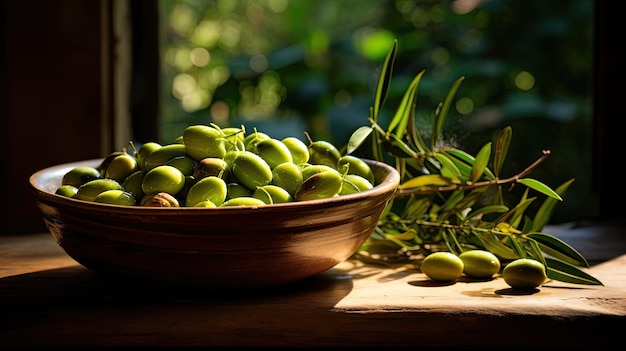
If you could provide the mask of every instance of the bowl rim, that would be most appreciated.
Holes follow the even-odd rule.
[[[47,201],[62,204],[87,206],[87,208],[130,211],[137,212],[164,211],[168,213],[180,213],[180,211],[193,212],[211,211],[216,212],[241,211],[241,209],[251,209],[263,211],[269,211],[273,209],[288,209],[309,208],[313,206],[332,206],[361,201],[370,197],[395,192],[400,182],[400,173],[393,167],[383,162],[369,159],[361,158],[371,166],[383,169],[388,175],[372,188],[356,193],[320,199],[254,206],[246,205],[207,208],[203,207],[155,207],[131,206],[101,203],[71,198],[57,194],[40,186],[43,177],[51,173],[57,173],[61,176],[70,169],[77,166],[96,166],[105,158],[96,158],[59,164],[47,167],[32,173],[29,179],[29,187],[38,201]]]

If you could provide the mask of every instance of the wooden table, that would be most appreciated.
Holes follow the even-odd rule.
[[[623,330],[626,324],[626,224],[620,222],[571,228],[571,224],[551,227],[547,232],[557,235],[578,249],[593,265],[587,271],[603,282],[605,286],[582,286],[553,281],[528,294],[512,291],[500,277],[484,282],[459,281],[448,285],[435,284],[410,267],[382,268],[349,261],[306,281],[270,291],[243,291],[239,294],[215,295],[211,293],[140,288],[108,281],[79,265],[65,254],[47,233],[28,236],[0,236],[0,349],[107,348],[190,348],[211,346],[318,347],[342,346],[383,347],[493,347],[497,348],[614,347],[623,341]]]

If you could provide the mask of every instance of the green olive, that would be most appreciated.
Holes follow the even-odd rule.
[[[270,166],[259,156],[249,151],[242,151],[237,154],[233,160],[232,169],[231,168],[232,173],[239,183],[245,186],[253,192],[257,186],[263,186],[269,184],[272,179],[272,171]]]
[[[231,175],[232,173],[233,161],[236,156],[240,153],[244,151],[245,150],[238,150],[232,149],[234,150],[228,150],[225,155],[223,159],[226,163],[231,171]]]
[[[209,200],[203,200],[205,201],[201,201],[195,204],[193,207],[200,207],[209,208],[213,208],[217,207],[214,203]]]
[[[235,198],[240,197],[250,197],[252,196],[252,192],[246,187],[242,185],[237,183],[232,182],[227,184],[227,199]]]
[[[185,183],[182,189],[176,195],[177,198],[180,199],[179,202],[184,203],[187,196],[188,192],[192,186],[196,184],[196,179],[192,176],[185,176]]]
[[[499,259],[492,253],[488,251],[475,249],[476,250],[470,250],[460,253],[459,258],[464,262],[464,274],[471,278],[482,279],[486,279],[490,278],[500,270],[501,265]]]
[[[149,142],[142,144],[135,154],[135,156],[138,165],[141,170],[145,170],[145,162],[149,154],[153,151],[161,147],[162,146],[158,143],[154,142]]]
[[[123,186],[124,190],[132,194],[135,198],[135,199],[139,200],[145,195],[142,189],[142,182],[145,175],[147,171],[139,170],[128,176],[121,184]]]
[[[153,168],[144,175],[142,182],[142,189],[145,194],[149,195],[161,192],[168,193],[175,196],[179,192],[180,192],[185,184],[185,177],[181,171],[173,166],[166,165],[162,165]]]
[[[224,202],[220,207],[241,206],[263,206],[267,205],[261,200],[257,198],[251,197],[235,197],[237,198],[232,198]]]
[[[266,161],[269,166],[273,169],[278,165],[282,163],[289,162],[293,161],[291,152],[287,146],[278,139],[270,138],[268,139],[260,140],[256,145],[256,152],[260,157]]]
[[[223,179],[215,176],[209,176],[199,180],[189,189],[185,202],[185,206],[191,207],[196,206],[199,202],[208,200],[217,206],[221,205],[226,200],[227,192],[227,184]]]
[[[134,196],[130,193],[122,190],[107,190],[97,195],[94,199],[94,202],[110,204],[129,206],[132,206],[136,204],[136,200]]]
[[[508,285],[515,289],[533,289],[543,284],[547,278],[545,267],[542,263],[536,260],[528,258],[520,258],[508,263],[504,268],[502,272],[502,277]]]
[[[261,132],[255,130],[254,132],[249,134],[245,136],[244,141],[244,146],[245,150],[252,151],[250,152],[256,153],[256,145],[259,141],[269,139],[271,138],[268,134]]]
[[[462,260],[457,256],[450,252],[434,252],[425,257],[421,264],[420,268],[423,273],[431,279],[435,281],[441,281],[443,282],[454,281],[460,277],[463,273],[464,265]]]
[[[226,180],[231,178],[231,170],[229,164],[224,159],[215,157],[208,157],[198,161],[193,171],[193,176],[198,180],[210,176],[216,176]]]
[[[146,158],[144,164],[144,169],[148,171],[158,166],[165,165],[169,161],[177,157],[183,156],[187,156],[185,145],[181,144],[169,144],[161,147],[151,152]]]
[[[362,191],[368,190],[373,188],[373,186],[368,180],[361,176],[354,174],[346,174],[342,179],[342,187],[339,195],[344,195],[361,192]]]
[[[306,163],[308,164],[299,164],[298,166],[300,169],[302,174],[303,180],[303,181],[310,177],[311,176],[318,173],[329,172],[335,172],[339,174],[337,170],[331,166],[319,164],[310,164]]]
[[[140,201],[140,205],[146,207],[180,207],[179,201],[173,196],[167,193],[161,192],[162,193],[157,193],[144,196]]]
[[[76,194],[76,198],[83,200],[90,201],[94,201],[97,195],[107,190],[124,190],[120,183],[112,179],[103,178],[99,179],[92,180],[84,184],[79,187]]]
[[[341,173],[345,173],[343,171],[344,167],[346,167],[346,174],[353,174],[358,175],[368,180],[370,184],[375,184],[375,177],[373,172],[370,166],[363,160],[355,156],[351,155],[343,155],[338,161],[336,167]]]
[[[253,192],[252,196],[261,200],[267,204],[273,204],[293,202],[293,198],[290,193],[286,190],[276,185],[269,184],[264,186],[259,187]]]
[[[344,176],[345,180],[350,182],[358,187],[359,191],[363,191],[371,189],[374,187],[372,183],[367,179],[359,175],[355,174],[348,174]]]
[[[125,153],[117,156],[111,160],[108,166],[105,171],[104,176],[106,178],[113,179],[121,183],[130,175],[135,172],[139,170],[139,167],[135,157]]]
[[[244,138],[245,140],[245,129],[241,128],[232,127],[222,128],[222,132],[227,143],[225,145],[227,150],[245,150]]]
[[[78,188],[72,185],[67,184],[65,185],[61,185],[55,192],[55,194],[71,198],[75,197],[78,190]]]
[[[284,189],[288,192],[293,196],[294,196],[297,190],[302,184],[303,180],[302,172],[298,166],[292,162],[285,162],[275,167],[272,171],[272,179],[271,183],[280,187]]]
[[[96,168],[85,166],[78,166],[71,169],[65,173],[62,179],[61,185],[71,185],[77,188],[86,183],[92,180],[103,178],[101,174]]]
[[[207,157],[214,157],[223,158],[226,153],[226,140],[222,131],[213,127],[205,125],[193,125],[186,128],[183,132],[184,145],[188,154],[197,161],[199,161]]]
[[[100,174],[104,176],[105,173],[111,161],[116,157],[120,155],[126,154],[126,152],[124,151],[116,151],[107,155],[101,162],[96,169],[97,169]]]
[[[173,166],[181,171],[185,176],[189,176],[194,175],[194,171],[195,167],[198,162],[192,158],[186,155],[178,156],[166,162],[166,166],[167,165]]]
[[[281,140],[282,143],[285,144],[290,151],[292,156],[292,161],[296,164],[307,163],[310,157],[308,148],[306,144],[301,140],[295,137],[286,137]]]
[[[321,199],[333,197],[338,195],[342,186],[342,176],[336,171],[325,172],[317,173],[304,180],[302,184],[296,192],[294,197],[297,201],[301,201]]]
[[[338,162],[341,156],[341,155],[337,148],[331,143],[323,140],[319,140],[311,143],[308,146],[310,156],[309,159],[309,163],[315,164],[326,165],[331,167],[336,168]]]

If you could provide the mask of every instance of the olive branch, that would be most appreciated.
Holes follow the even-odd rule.
[[[485,249],[505,261],[530,257],[543,262],[549,279],[577,284],[602,285],[600,281],[579,268],[589,268],[587,260],[576,250],[564,241],[541,231],[550,219],[555,205],[562,200],[567,189],[574,179],[570,179],[555,189],[529,176],[551,153],[545,149],[537,160],[514,176],[502,177],[502,170],[512,137],[512,127],[502,129],[494,141],[486,143],[475,156],[461,149],[440,145],[440,136],[454,97],[464,77],[455,80],[442,102],[437,105],[429,143],[415,124],[415,99],[424,70],[418,73],[411,82],[386,128],[379,124],[379,115],[388,93],[397,49],[397,40],[394,41],[380,70],[373,107],[369,108],[368,125],[360,127],[353,132],[345,148],[346,155],[352,153],[367,141],[371,140],[372,155],[375,160],[393,164],[400,174],[401,182],[384,210],[377,227],[355,256],[364,261],[383,263],[414,259],[418,253],[425,254],[435,251],[449,251],[457,254],[470,249]],[[507,185],[509,190],[518,185],[526,187],[517,204],[509,208],[504,201],[504,189]],[[532,218],[526,210],[539,197],[530,195],[533,190],[546,197]]]

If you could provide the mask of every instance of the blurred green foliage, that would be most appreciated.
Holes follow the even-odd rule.
[[[160,0],[162,53],[161,142],[172,142],[187,125],[196,123],[256,127],[277,136],[304,136],[303,131],[342,147],[353,130],[364,124],[373,101],[378,70],[393,40],[397,38],[399,45],[387,106],[395,106],[416,73],[425,69],[417,97],[416,120],[418,126],[431,126],[436,106],[456,79],[465,76],[444,130],[444,141],[474,154],[503,127],[512,125],[513,135],[506,167],[513,175],[537,158],[544,149],[553,153],[533,175],[550,186],[556,186],[571,178],[575,178],[564,201],[554,211],[552,222],[571,221],[595,214],[591,174],[592,160],[593,0],[459,0],[453,1],[411,0]]]

